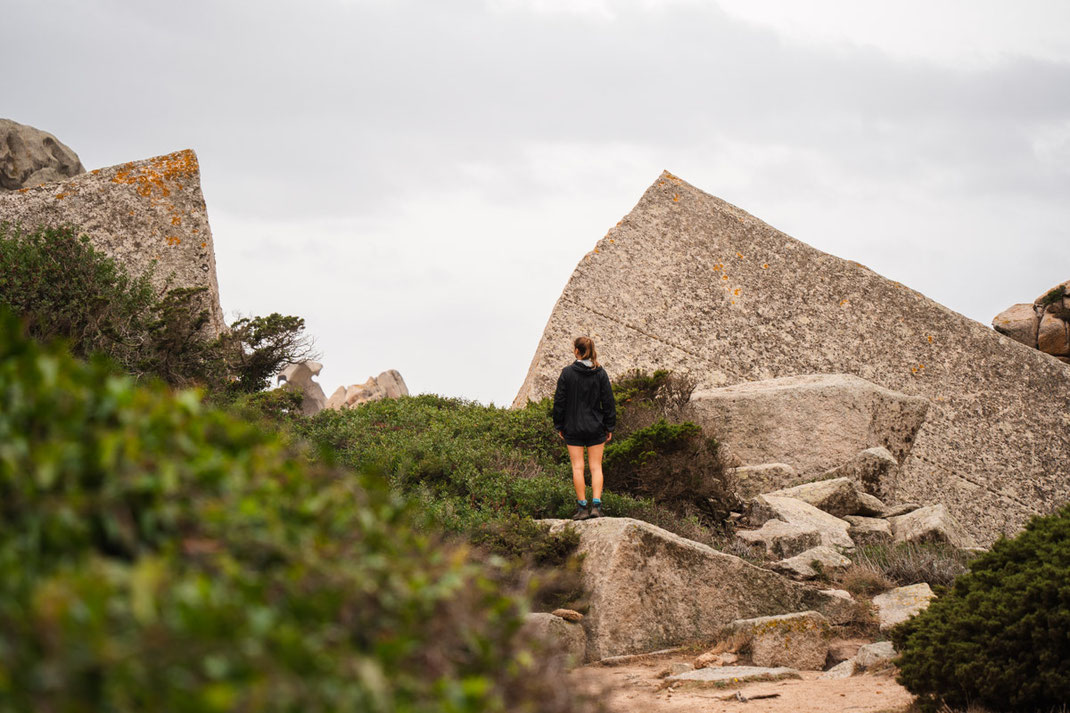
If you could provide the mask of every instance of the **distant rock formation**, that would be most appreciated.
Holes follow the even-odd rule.
[[[198,160],[192,149],[97,170],[62,181],[0,193],[0,222],[19,223],[28,229],[40,224],[55,226],[68,223],[76,225],[88,235],[94,247],[125,265],[132,274],[139,274],[153,267],[153,286],[160,291],[172,287],[206,288],[210,316],[209,331],[216,335],[226,328],[220,304],[213,241],[204,200],[200,186]]]
[[[301,390],[303,396],[301,408],[303,413],[308,416],[313,416],[325,407],[327,400],[321,385],[312,379],[322,371],[323,364],[313,361],[307,361],[296,364],[290,364],[278,375],[277,379],[282,388],[292,389],[296,388]]]
[[[1052,288],[1039,297],[1031,304],[1016,304],[998,315],[993,320],[992,325],[995,330],[1025,345],[1051,355],[1062,362],[1070,364],[1070,280]]]
[[[553,310],[514,406],[552,395],[560,368],[573,360],[571,343],[580,334],[595,339],[602,362],[613,377],[633,368],[687,372],[706,390],[752,381],[810,374],[849,373],[888,389],[927,399],[930,408],[896,480],[892,501],[939,502],[982,544],[1018,530],[1029,517],[1070,500],[1070,375],[1065,366],[860,265],[821,252],[778,231],[740,209],[708,194],[664,172],[629,214],[581,260]]]
[[[376,377],[371,377],[363,384],[339,387],[327,401],[325,408],[339,410],[356,406],[366,402],[409,395],[407,387],[399,372],[395,370],[389,370]]]
[[[15,190],[61,180],[86,172],[75,152],[61,142],[53,135],[35,128],[6,119],[0,118],[0,189]]]

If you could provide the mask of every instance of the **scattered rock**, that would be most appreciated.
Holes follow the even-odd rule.
[[[579,553],[584,554],[581,572],[591,608],[582,623],[587,632],[588,656],[593,659],[646,652],[687,641],[714,638],[727,623],[739,619],[810,610],[826,613],[831,621],[842,619],[845,602],[711,548],[683,538],[648,523],[628,518],[602,518],[583,521],[543,520],[554,531],[571,526],[580,533]]]
[[[86,172],[75,152],[61,142],[53,135],[30,126],[0,118],[0,189],[15,190],[66,179]]]
[[[311,380],[322,371],[323,364],[313,361],[306,361],[298,364],[289,364],[278,376],[278,381],[283,384],[283,388],[297,388],[301,390],[303,395],[301,407],[303,413],[309,416],[314,415],[324,408],[326,401],[326,397],[319,383]]]
[[[586,659],[586,637],[582,626],[568,622],[552,614],[542,613],[530,613],[525,616],[520,635],[549,647],[558,654],[566,657],[567,665],[571,667],[581,665]]]
[[[669,369],[695,377],[699,393],[735,384],[818,373],[846,373],[929,402],[929,410],[904,460],[912,409],[897,414],[895,405],[875,410],[879,424],[897,424],[887,437],[903,446],[851,436],[869,431],[865,412],[851,419],[839,398],[811,410],[773,405],[739,428],[755,429],[757,457],[740,458],[742,464],[786,462],[808,480],[842,463],[861,449],[885,445],[900,463],[897,491],[888,501],[942,502],[982,545],[1016,529],[1052,503],[1070,501],[1070,480],[1054,464],[1070,463],[1070,431],[1063,422],[1070,396],[1067,365],[1013,342],[1001,334],[859,264],[832,256],[791,238],[743,210],[706,193],[667,172],[655,180],[632,211],[580,260],[550,315],[514,405],[551,396],[562,365],[572,361],[572,339],[579,333],[593,336],[612,378],[632,369]],[[834,428],[846,418],[853,427],[844,440]],[[1022,457],[1022,434],[1034,434],[1027,457]],[[811,466],[803,467],[790,456],[797,447]],[[823,457],[825,443],[834,443],[836,450]],[[797,439],[775,443],[780,432]],[[746,448],[746,437],[731,443]]]
[[[371,377],[363,384],[339,387],[326,402],[325,408],[339,410],[346,408],[352,408],[361,404],[386,398],[396,398],[409,395],[407,387],[399,372],[393,369],[380,373],[378,377]]]
[[[746,517],[752,525],[761,525],[773,519],[780,520],[804,529],[818,530],[821,545],[851,549],[855,546],[848,534],[849,525],[846,521],[829,514],[805,502],[792,498],[773,495],[761,495],[754,498],[748,503]]]
[[[930,601],[935,596],[927,582],[894,589],[873,598],[873,603],[876,607],[880,630],[885,631],[908,619],[927,608]]]
[[[687,416],[718,437],[729,453],[747,463],[777,462],[791,465],[803,477],[814,477],[848,460],[859,451],[881,445],[902,457],[908,453],[915,435],[924,420],[928,407],[927,399],[895,392],[849,374],[811,374],[759,381],[694,392],[686,408]]]
[[[711,651],[703,654],[696,658],[693,664],[695,669],[714,666],[718,667],[735,664],[739,658],[736,653],[728,651],[717,652]]]
[[[818,612],[809,611],[783,615],[733,621],[723,632],[723,636],[745,635],[748,639],[751,658],[755,665],[765,667],[785,666],[805,670],[822,670],[825,664],[831,632],[829,621]]]
[[[141,275],[152,269],[152,284],[157,293],[173,288],[203,288],[205,292],[203,303],[209,314],[208,335],[217,336],[226,329],[220,302],[212,235],[200,183],[199,163],[193,151],[185,150],[163,156],[96,170],[57,182],[10,192],[0,191],[0,222],[20,223],[25,226],[44,225],[54,227],[66,224],[78,226],[88,236],[93,247],[119,262],[133,275]]]
[[[568,609],[560,608],[555,610],[551,613],[556,616],[571,622],[580,622],[583,618],[583,614],[574,610]]]
[[[772,569],[794,579],[805,580],[813,579],[823,575],[830,576],[843,571],[851,565],[851,561],[834,549],[826,546],[818,546],[793,557],[780,561],[772,565]]]
[[[841,477],[815,481],[767,493],[767,495],[792,498],[800,500],[836,517],[842,518],[848,515],[855,515],[864,509],[868,512],[871,508],[864,506],[860,501],[860,492],[858,483],[848,478]]]
[[[727,684],[761,681],[771,681],[792,678],[802,678],[797,670],[785,667],[772,668],[753,666],[726,666],[700,669],[668,677],[668,681],[681,684],[723,686]]]
[[[891,641],[883,641],[865,645],[860,647],[855,657],[855,662],[860,669],[865,670],[876,668],[889,663],[896,657],[897,654]]]
[[[856,664],[854,660],[848,659],[837,664],[823,673],[819,678],[824,679],[842,679],[851,677],[855,672],[856,668]]]
[[[768,463],[757,465],[749,465],[728,469],[728,473],[734,480],[736,484],[736,495],[741,500],[745,500],[760,494],[782,488],[798,480],[798,473],[792,466],[782,463]]]
[[[890,544],[894,539],[890,522],[882,518],[878,518],[855,516],[848,516],[844,518],[851,525],[848,533],[852,540],[859,546]]]
[[[944,542],[961,549],[976,547],[977,543],[968,535],[942,504],[937,504],[915,510],[909,513],[891,518],[890,521],[895,542]]]
[[[891,501],[895,496],[899,472],[899,463],[894,455],[885,447],[875,447],[863,450],[856,454],[847,462],[826,472],[821,478],[825,479],[836,478],[847,478],[860,484],[863,492],[882,500]],[[880,515],[884,508],[875,509],[870,500],[866,504],[869,512],[862,512],[863,508],[847,514]]]
[[[749,548],[760,550],[767,557],[788,558],[821,544],[822,539],[819,531],[814,527],[792,524],[779,520],[770,520],[755,530],[737,530],[735,534],[736,540]]]

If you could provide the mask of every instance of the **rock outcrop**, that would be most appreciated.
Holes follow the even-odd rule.
[[[1063,362],[1070,363],[1070,280],[1048,290],[1031,304],[1016,304],[996,316],[991,324],[995,330],[1025,345],[1050,355]]]
[[[587,656],[589,660],[654,651],[686,641],[714,637],[727,624],[735,620],[815,610],[834,623],[844,623],[854,613],[851,602],[811,589],[707,546],[680,537],[648,523],[628,518],[603,518],[585,521],[543,520],[553,530],[574,526],[580,534],[579,552],[584,555],[582,574],[591,609],[581,622],[587,633]]]
[[[325,407],[327,400],[322,388],[318,382],[313,381],[313,377],[318,376],[324,366],[320,362],[306,361],[298,364],[290,364],[277,376],[278,381],[284,385],[280,388],[300,389],[303,395],[301,408],[303,413],[308,416],[314,415]]]
[[[0,118],[0,190],[15,190],[66,179],[86,172],[76,153],[51,134],[10,120]]]
[[[69,223],[78,226],[89,238],[94,247],[123,264],[131,274],[140,275],[151,268],[153,285],[159,292],[169,287],[205,288],[210,321],[207,329],[215,336],[226,328],[220,304],[213,241],[200,184],[199,164],[193,150],[185,150],[163,156],[96,170],[65,180],[8,192],[0,192],[0,223],[21,224],[26,230],[41,225],[56,226]]]
[[[325,408],[337,410],[354,407],[361,404],[386,398],[396,398],[410,394],[400,373],[395,370],[390,370],[380,373],[378,377],[371,377],[363,384],[351,385],[347,387],[339,387],[326,402]]]
[[[590,335],[597,343],[601,360],[613,378],[632,368],[686,371],[704,391],[760,380],[830,373],[851,374],[890,390],[925,399],[930,407],[908,456],[901,462],[894,495],[887,502],[942,502],[983,544],[1018,530],[1028,518],[1070,498],[1070,379],[1065,366],[860,265],[822,252],[789,237],[743,211],[665,172],[645,193],[636,207],[581,260],[554,308],[514,405],[552,395],[559,369],[572,360],[571,343],[578,334]],[[792,459],[766,456],[740,465],[780,462],[797,467]]]

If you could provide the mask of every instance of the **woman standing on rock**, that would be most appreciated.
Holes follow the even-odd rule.
[[[603,484],[602,461],[604,444],[611,439],[616,420],[615,402],[608,375],[598,362],[594,342],[588,337],[578,337],[574,342],[575,361],[563,369],[558,380],[554,397],[553,414],[554,427],[567,446],[572,468],[577,505],[573,520],[602,517],[601,502]],[[593,498],[588,508],[584,473],[584,448],[586,448],[591,477]]]

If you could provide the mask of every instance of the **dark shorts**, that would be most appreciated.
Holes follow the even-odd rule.
[[[582,437],[565,435],[565,443],[570,446],[582,446],[586,447],[599,445],[605,443],[607,438],[606,434],[604,433],[600,435],[586,438]]]

